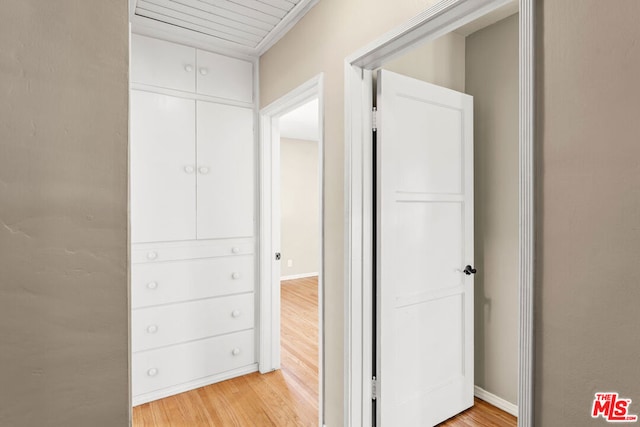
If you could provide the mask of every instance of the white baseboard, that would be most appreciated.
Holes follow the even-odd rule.
[[[312,277],[318,276],[318,272],[312,272],[310,273],[305,273],[293,275],[285,276],[281,276],[280,280],[282,281],[298,279]]]
[[[485,390],[478,386],[474,386],[474,393],[476,397],[514,416],[518,417],[518,409],[517,405],[511,403]]]

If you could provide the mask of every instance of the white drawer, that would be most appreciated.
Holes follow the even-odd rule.
[[[132,308],[137,308],[198,299],[210,297],[254,291],[254,257],[250,255],[156,263],[136,264],[132,265],[131,276],[131,294]]]
[[[178,242],[164,243],[160,244],[156,243],[135,244],[132,246],[131,259],[132,264],[150,263],[168,261],[175,261],[202,258],[221,257],[253,254],[254,250],[254,244],[253,239],[224,239],[217,241],[213,240]]]
[[[157,307],[137,309],[132,311],[131,323],[132,327],[132,351],[135,352],[179,343],[252,328],[254,327],[254,293],[245,294],[170,305]]]
[[[195,380],[252,364],[256,361],[254,346],[254,331],[250,330],[222,336],[164,348],[132,354],[132,391],[134,396]]]

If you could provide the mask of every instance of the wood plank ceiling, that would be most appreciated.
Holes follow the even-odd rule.
[[[292,15],[299,13],[310,0],[137,0],[135,10],[136,15],[209,36],[215,39],[232,43],[244,48],[256,49],[265,41],[272,32],[279,30],[283,23],[292,19]]]

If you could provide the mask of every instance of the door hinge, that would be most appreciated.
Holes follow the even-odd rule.
[[[378,391],[377,380],[375,376],[372,378],[371,387],[371,392],[372,400],[376,400],[377,398]]]
[[[377,111],[377,107],[373,107],[372,112],[372,129],[373,131],[377,131],[377,122],[378,122],[377,118],[378,114]]]

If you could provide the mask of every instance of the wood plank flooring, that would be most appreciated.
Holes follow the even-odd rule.
[[[272,427],[318,427],[318,309],[317,278],[307,278],[282,282],[281,327],[282,369],[263,375],[256,373],[236,378],[138,406],[133,409],[133,427],[247,427],[251,426]],[[516,427],[516,418],[476,398],[474,407],[439,425],[439,427]]]

